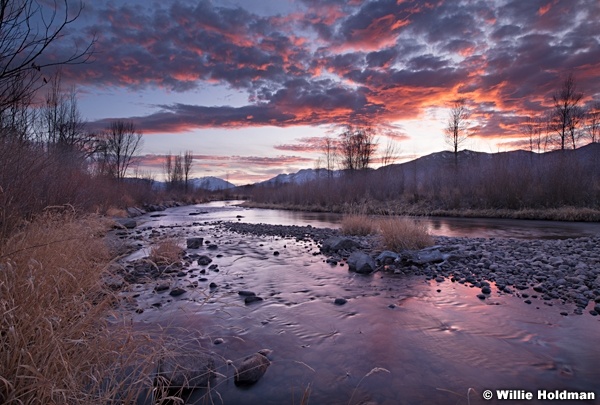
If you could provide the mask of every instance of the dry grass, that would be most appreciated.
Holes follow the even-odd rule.
[[[405,217],[391,217],[378,220],[380,235],[384,248],[394,251],[400,251],[408,249],[419,249],[433,245],[433,240],[427,229],[426,225]]]
[[[357,236],[378,235],[382,241],[383,248],[395,251],[400,251],[408,249],[419,249],[433,245],[433,240],[428,230],[426,225],[412,219],[404,217],[389,217],[379,218],[366,215],[350,215],[345,217],[342,221],[340,230],[342,234]]]
[[[172,239],[167,239],[160,241],[153,245],[150,252],[149,257],[150,260],[159,265],[171,265],[179,261],[183,255],[184,249],[179,246],[176,240]]]
[[[109,256],[101,238],[106,226],[99,220],[92,218],[76,219],[72,216],[46,215],[5,241],[0,247],[0,347],[2,354],[0,358],[0,404],[47,404],[51,403],[82,404],[111,403],[117,398],[125,403],[133,402],[142,388],[151,385],[151,371],[142,369],[154,366],[140,356],[141,352],[148,358],[150,351],[140,347],[148,341],[136,339],[129,329],[107,323],[108,315],[117,302],[117,297],[106,290],[102,281]]]
[[[374,219],[366,215],[348,215],[343,218],[341,224],[340,230],[342,234],[347,235],[361,236],[365,236],[376,233],[378,230],[377,224]]]
[[[127,211],[121,208],[111,207],[106,210],[106,215],[110,217],[123,218],[129,217],[128,216]]]

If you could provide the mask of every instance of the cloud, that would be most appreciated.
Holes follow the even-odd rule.
[[[600,25],[595,22],[600,12],[600,2],[587,0],[442,1],[392,0],[345,1],[337,0],[301,0],[286,14],[264,16],[240,6],[223,6],[218,1],[176,1],[141,7],[111,2],[94,4],[92,23],[80,31],[76,39],[82,43],[94,31],[98,36],[94,63],[75,66],[65,72],[67,81],[87,86],[127,88],[133,90],[159,87],[174,92],[200,91],[205,85],[215,83],[248,95],[246,106],[210,105],[210,100],[199,101],[197,105],[181,103],[159,105],[148,116],[130,117],[145,133],[178,132],[210,127],[237,128],[251,126],[343,125],[348,123],[388,125],[403,119],[419,119],[430,107],[444,107],[453,99],[464,97],[472,101],[474,115],[490,120],[481,126],[481,136],[514,136],[517,130],[512,118],[536,114],[548,107],[564,73],[572,72],[589,99],[600,93]],[[91,124],[101,128],[109,118]],[[66,43],[62,52],[70,51]]]
[[[235,156],[194,154],[190,177],[205,176],[214,176],[223,178],[237,185],[252,183],[269,179],[281,173],[282,167],[291,172],[297,171],[308,163],[312,163],[312,159],[299,156]],[[154,174],[156,180],[163,180],[163,167],[165,160],[165,155],[149,154],[139,157],[137,162],[142,172],[148,171]],[[252,170],[247,169],[252,166]]]

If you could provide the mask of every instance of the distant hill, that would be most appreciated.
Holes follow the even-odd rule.
[[[535,159],[541,163],[546,162],[550,163],[557,159],[564,158],[575,159],[584,166],[596,163],[600,154],[600,143],[592,143],[574,150],[570,149],[562,151],[551,151],[544,153],[538,153],[522,150],[492,153],[463,150],[458,152],[457,161],[459,167],[477,170],[477,168],[483,169],[490,165],[511,166],[521,164]],[[404,177],[411,177],[419,183],[426,178],[453,169],[455,164],[455,157],[452,151],[441,151],[420,157],[412,161],[384,166],[372,171],[393,176],[402,171]],[[328,169],[303,169],[295,173],[281,174],[262,182],[256,183],[256,185],[267,185],[300,184],[320,178],[328,178]],[[338,177],[345,171],[339,170],[332,171],[333,177]]]

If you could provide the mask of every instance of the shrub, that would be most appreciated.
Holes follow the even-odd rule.
[[[381,240],[384,248],[394,251],[399,251],[409,249],[420,249],[429,246],[433,244],[433,240],[428,230],[426,225],[405,217],[389,217],[391,218],[380,219],[378,222]]]
[[[376,223],[373,218],[366,215],[348,215],[342,219],[340,231],[345,235],[364,236],[376,233],[378,229]]]

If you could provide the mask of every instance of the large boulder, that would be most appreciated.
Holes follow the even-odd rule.
[[[363,274],[369,274],[376,270],[376,264],[372,257],[365,253],[361,252],[353,252],[347,260],[348,265],[350,271],[352,271]]]
[[[271,350],[262,350],[252,355],[247,357],[246,357],[236,369],[234,381],[236,385],[251,385],[257,382],[265,373],[270,364],[270,362],[266,356]]]
[[[358,243],[351,239],[337,236],[333,236],[322,242],[321,251],[326,253],[333,252],[337,252],[341,250],[351,250],[360,247]]]

